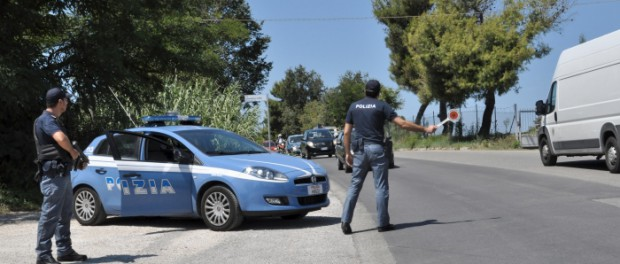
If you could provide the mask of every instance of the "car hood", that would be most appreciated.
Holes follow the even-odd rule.
[[[287,175],[291,174],[308,175],[327,175],[326,170],[319,165],[311,161],[277,153],[264,153],[260,154],[247,154],[227,156],[220,156],[208,157],[212,161],[216,161],[229,169],[242,171],[248,167],[263,167],[271,169]],[[207,162],[208,165],[211,162]]]

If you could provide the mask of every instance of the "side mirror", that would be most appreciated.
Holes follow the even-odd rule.
[[[178,148],[174,148],[173,152],[174,154],[174,160],[180,164],[192,164],[194,161],[194,156],[191,152],[186,150],[182,150]]]
[[[547,114],[546,112],[546,108],[547,108],[545,104],[542,100],[538,100],[536,103],[536,115],[543,115]]]

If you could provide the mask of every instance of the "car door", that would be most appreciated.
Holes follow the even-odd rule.
[[[174,147],[167,141],[173,138],[160,138],[133,132],[123,131],[111,131],[106,134],[115,161],[116,161],[120,177],[121,195],[121,216],[188,216],[193,214],[192,200],[193,182],[190,165],[175,162],[173,153]]]

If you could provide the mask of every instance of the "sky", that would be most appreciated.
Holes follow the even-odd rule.
[[[263,21],[262,33],[270,37],[271,41],[265,55],[267,60],[273,62],[273,67],[269,74],[268,82],[261,93],[265,94],[269,93],[274,84],[285,77],[285,72],[300,65],[319,74],[327,88],[336,87],[341,77],[348,71],[365,73],[369,78],[378,80],[386,87],[397,89],[398,85],[392,80],[388,69],[390,64],[389,51],[385,44],[385,27],[373,17],[371,0],[247,0],[253,17],[257,21]],[[512,109],[516,103],[518,109],[533,109],[535,101],[546,99],[557,60],[562,50],[578,44],[581,35],[589,40],[620,29],[620,0],[575,0],[573,6],[565,15],[566,21],[561,24],[559,29],[540,36],[537,40],[547,44],[553,49],[548,55],[540,59],[533,59],[519,75],[518,92],[512,91],[500,97],[496,97],[496,107]],[[417,112],[420,104],[415,94],[408,91],[401,91],[400,95],[404,102],[404,106],[396,112],[407,119],[412,120]],[[485,101],[470,100],[466,103],[468,107],[478,106],[482,110]],[[429,115],[429,111],[437,110],[436,105],[431,105],[424,116]]]

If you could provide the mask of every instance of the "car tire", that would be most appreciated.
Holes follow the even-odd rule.
[[[605,148],[605,162],[607,166],[607,167],[611,173],[616,173],[620,172],[620,157],[618,151],[619,151],[618,144],[617,140],[613,137],[609,137],[606,141]]]
[[[74,193],[73,198],[73,214],[78,222],[82,225],[88,226],[101,224],[105,220],[107,216],[98,195],[92,188],[88,187],[81,187]]]
[[[288,220],[292,220],[304,218],[307,214],[307,212],[303,213],[302,213],[290,215],[281,216],[282,219]]]
[[[239,226],[243,222],[243,218],[237,198],[231,190],[223,186],[212,186],[204,193],[201,199],[201,211],[200,209],[201,216],[205,224],[213,231],[229,231]]]
[[[332,154],[329,154],[328,157],[331,158],[332,156]]]
[[[338,170],[343,170],[344,168],[344,164],[340,161],[341,160],[337,158],[338,168],[337,166]]]
[[[556,165],[557,161],[557,156],[552,154],[546,138],[541,138],[539,146],[540,157],[542,162],[544,166],[552,166]]]

